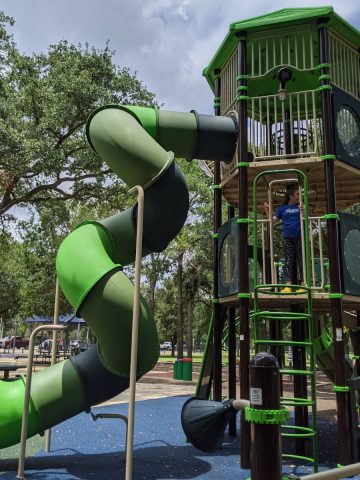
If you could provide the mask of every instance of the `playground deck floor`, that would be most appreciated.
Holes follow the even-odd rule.
[[[250,477],[250,472],[240,468],[239,455],[239,439],[226,436],[221,450],[213,454],[206,454],[199,451],[186,442],[180,423],[180,414],[183,403],[194,393],[195,382],[173,381],[171,367],[159,364],[155,370],[142,379],[137,388],[133,465],[133,480],[204,479],[214,480],[233,478],[244,480]],[[53,428],[52,433],[51,451],[47,453],[43,449],[44,442],[42,437],[36,436],[28,442],[25,474],[27,479],[38,480],[96,480],[125,479],[125,423],[117,419],[100,419],[94,422],[89,414],[83,413]],[[320,470],[334,467],[337,456],[336,435],[336,425],[333,419],[333,405],[326,391],[326,381],[323,386],[325,407],[319,415],[319,460]],[[16,479],[18,446],[0,451],[0,480]],[[128,393],[124,392],[110,401],[93,409],[93,413],[120,413],[126,415],[128,411]],[[301,475],[311,473],[310,468],[294,466],[284,467],[284,473],[295,473]],[[360,475],[352,478],[360,479]]]

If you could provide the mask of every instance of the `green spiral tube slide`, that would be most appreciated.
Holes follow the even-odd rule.
[[[63,292],[78,314],[84,318],[98,340],[98,344],[85,352],[34,374],[32,381],[29,415],[28,437],[35,435],[125,390],[129,383],[133,292],[133,285],[123,272],[123,267],[134,261],[136,240],[137,204],[131,208],[101,221],[88,221],[79,226],[61,243],[56,262],[57,274]],[[90,117],[87,124],[87,136],[91,145],[103,160],[130,187],[141,185],[145,191],[145,203],[143,233],[143,255],[163,251],[174,237],[180,232],[188,213],[188,191],[183,177],[174,159],[175,154],[189,159],[198,158],[229,162],[233,156],[237,138],[236,121],[228,117],[214,117],[190,113],[164,112],[151,108],[110,105],[97,109]],[[0,449],[19,442],[24,398],[25,380],[22,378],[11,382],[0,381]],[[159,344],[155,322],[145,300],[141,297],[139,328],[138,378],[153,368],[159,356]]]

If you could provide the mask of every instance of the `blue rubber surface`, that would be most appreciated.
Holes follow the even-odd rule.
[[[160,399],[136,402],[133,468],[133,480],[204,479],[214,480],[234,478],[244,480],[249,477],[249,471],[240,470],[239,459],[239,440],[226,437],[222,450],[213,454],[207,454],[200,452],[186,442],[180,421],[181,409],[188,397],[172,397]],[[28,480],[73,480],[77,479],[92,480],[108,480],[118,478],[125,479],[125,423],[118,419],[100,419],[94,422],[90,415],[83,413],[57,426],[52,429],[52,452],[46,453],[42,450],[35,457],[27,458],[25,475]],[[326,445],[320,445],[320,470],[334,466],[327,461],[336,459],[336,448],[333,444],[333,440],[336,436],[335,424],[319,421],[320,436],[324,436]],[[4,460],[0,480],[12,480],[16,478],[17,460]],[[127,403],[92,409],[94,413],[118,413],[127,414]],[[283,473],[307,474],[312,472],[307,468],[299,467],[288,470]]]

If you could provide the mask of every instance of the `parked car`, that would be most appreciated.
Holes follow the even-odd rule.
[[[70,346],[71,354],[75,355],[86,350],[90,348],[90,346],[87,342],[78,340],[74,340],[70,342]]]
[[[15,343],[15,348],[28,348],[29,344],[29,340],[28,339],[24,339],[20,336],[15,336],[17,337],[12,336],[6,340],[4,348],[13,348]]]
[[[46,338],[40,343],[39,348],[41,350],[49,350],[49,352],[52,348],[52,338]],[[64,349],[64,342],[62,338],[58,338],[57,341],[57,351],[65,350]]]
[[[5,337],[1,339],[0,340],[0,348],[5,348],[6,344],[6,343],[9,339],[9,337]]]
[[[167,351],[171,351],[172,349],[172,342],[167,341],[160,344],[160,350]]]

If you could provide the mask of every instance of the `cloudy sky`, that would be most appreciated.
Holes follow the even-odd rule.
[[[76,44],[87,42],[98,48],[103,48],[109,39],[111,49],[116,50],[115,62],[120,66],[128,66],[148,88],[156,94],[157,101],[169,110],[188,111],[195,108],[199,113],[212,113],[213,96],[202,74],[203,68],[207,66],[227,32],[230,23],[287,7],[299,7],[329,5],[330,0],[281,0],[124,0],[0,0],[0,8],[8,15],[12,16],[16,22],[12,31],[19,50],[28,53],[46,51],[49,44],[65,39]],[[360,2],[353,0],[333,0],[332,5],[338,14],[360,30]]]

